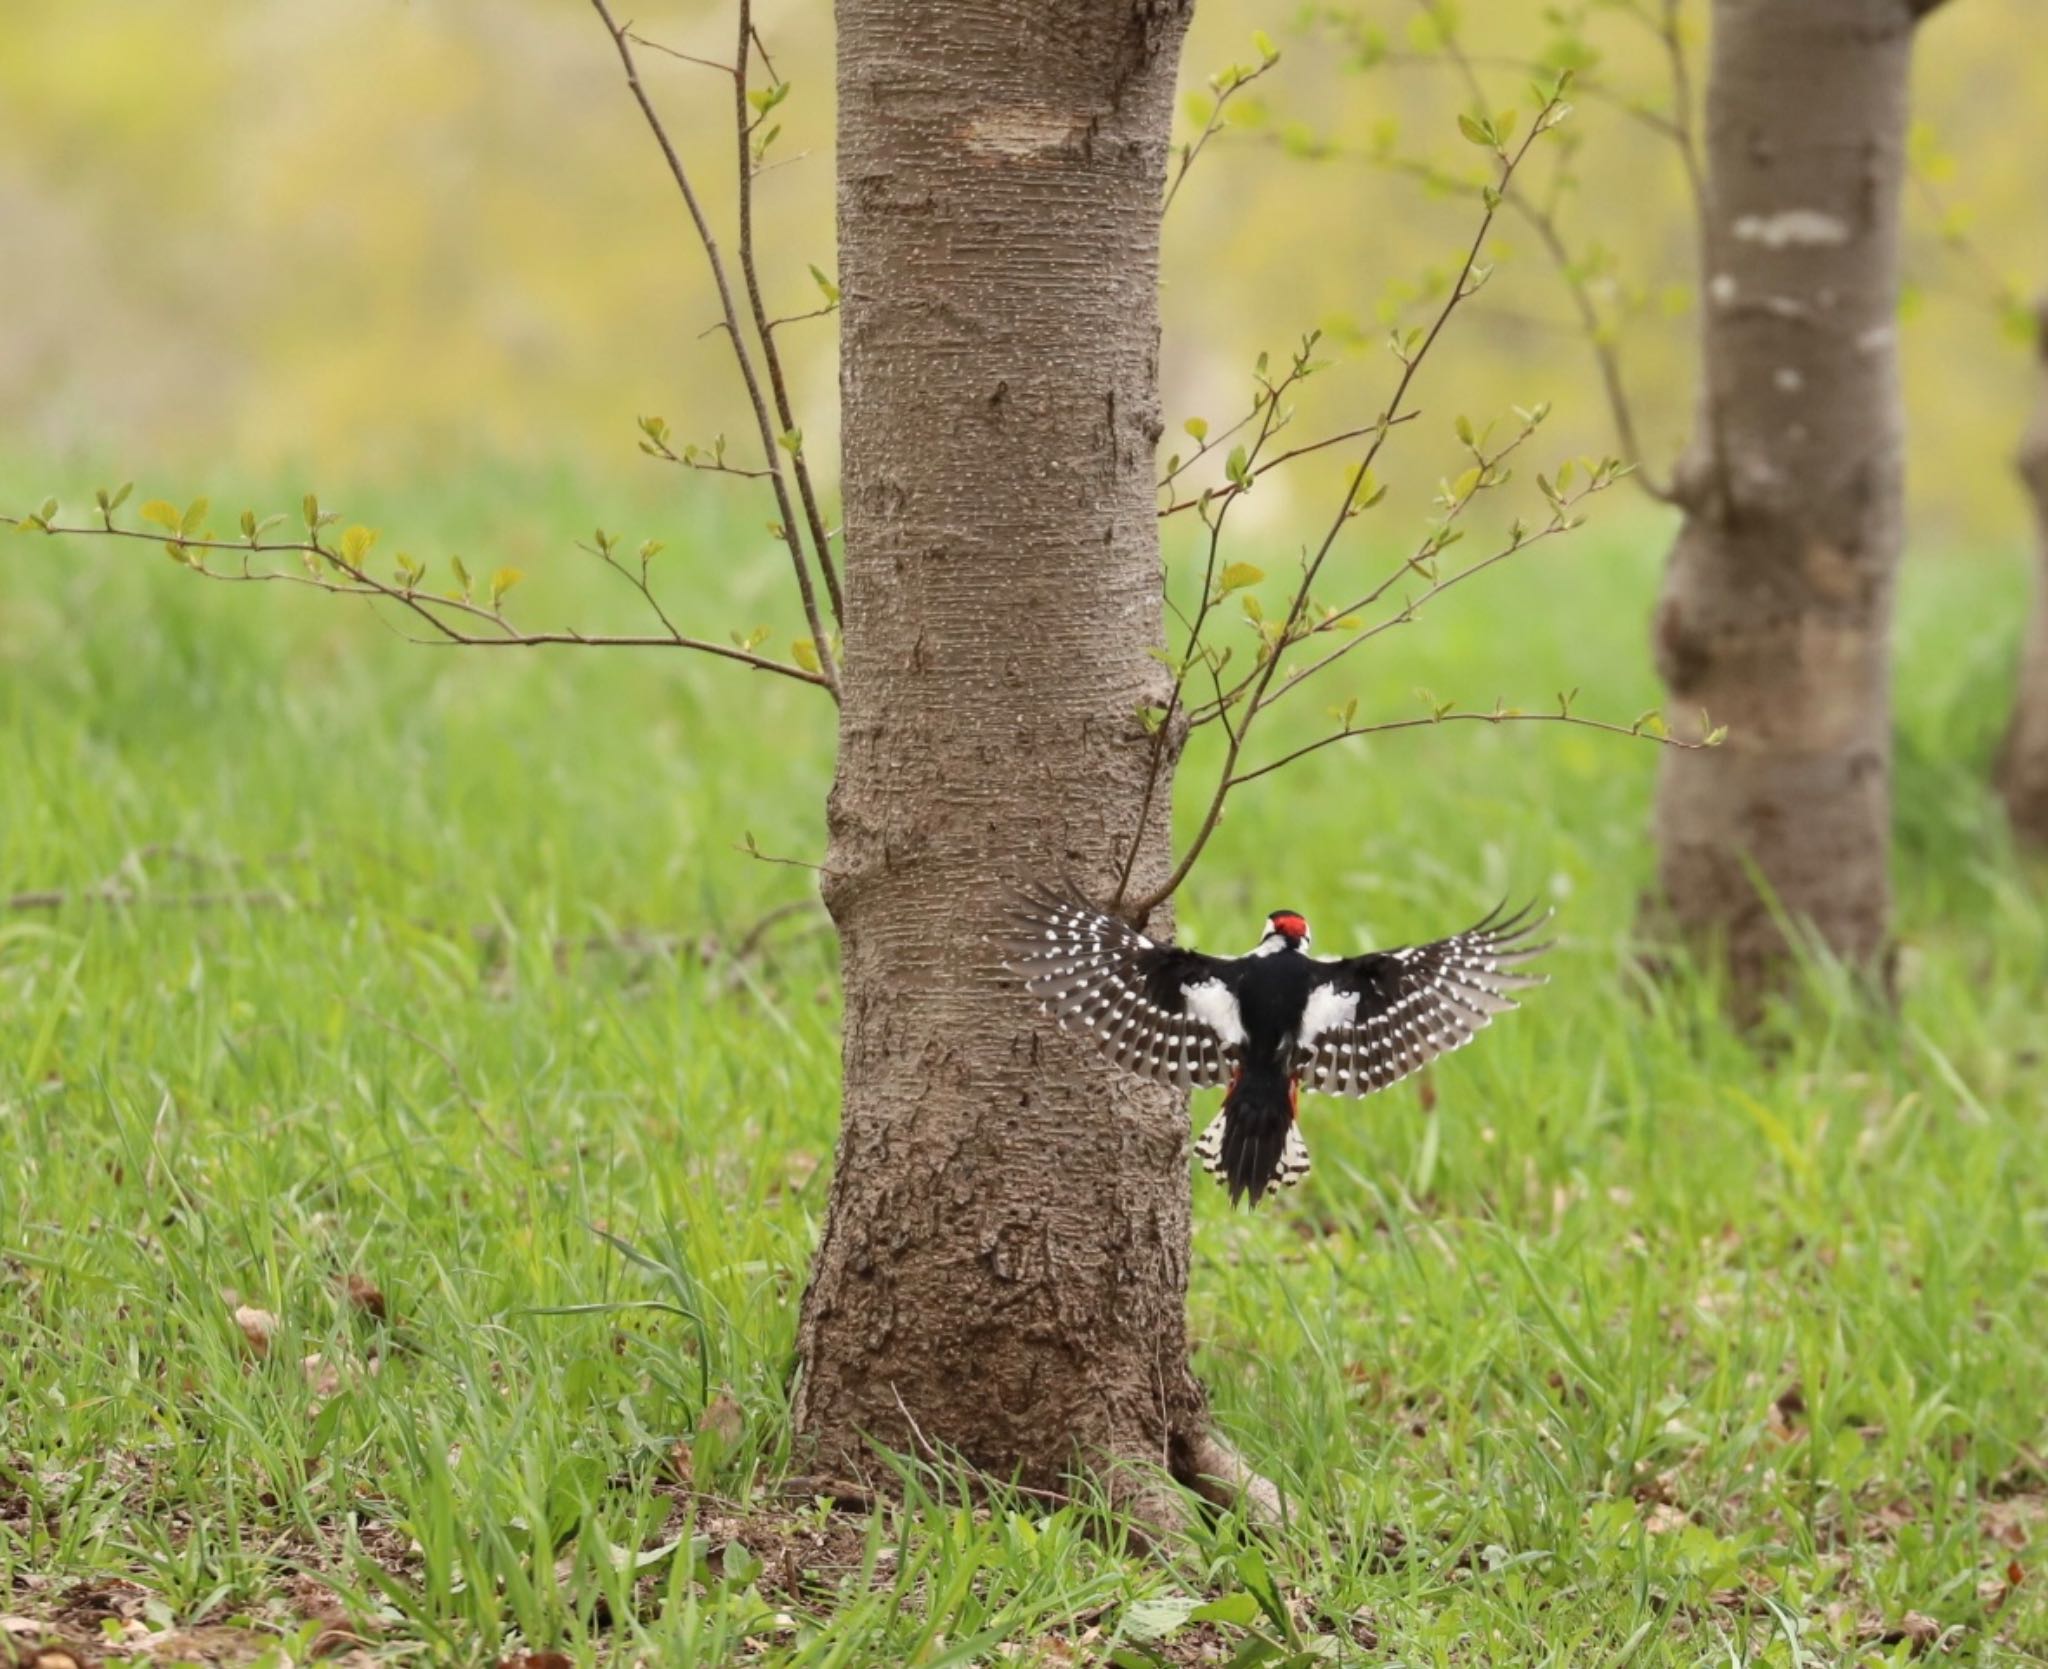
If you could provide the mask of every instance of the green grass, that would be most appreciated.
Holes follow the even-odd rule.
[[[1914,568],[1901,627],[1901,1014],[1875,1015],[1828,969],[1760,1042],[1731,1035],[1699,979],[1648,985],[1632,968],[1628,930],[1648,871],[1649,747],[1567,730],[1444,729],[1324,754],[1235,807],[1182,908],[1203,943],[1236,947],[1276,903],[1307,910],[1324,948],[1443,932],[1521,888],[1562,906],[1553,984],[1435,1075],[1433,1112],[1411,1084],[1370,1102],[1311,1104],[1318,1173],[1301,1198],[1249,1217],[1198,1191],[1192,1320],[1221,1424],[1290,1498],[1288,1529],[1259,1544],[1228,1518],[1142,1552],[1089,1504],[967,1503],[953,1479],[913,1472],[904,1504],[853,1516],[781,1497],[794,1318],[834,1143],[837,999],[828,941],[791,915],[739,966],[722,949],[805,883],[734,848],[819,855],[831,724],[808,690],[650,654],[478,657],[409,648],[349,604],[199,584],[144,546],[97,551],[9,538],[0,549],[0,894],[63,889],[67,903],[0,913],[0,1610],[161,1656],[306,1655],[318,1626],[346,1627],[365,1656],[487,1663],[519,1650],[666,1663],[1092,1662],[1147,1633],[1168,1662],[1239,1651],[1254,1629],[1356,1662],[1547,1664],[1903,1661],[1908,1613],[1931,1618],[1960,1658],[2048,1660],[2046,1028],[2048,911],[1981,786],[2001,715],[2022,565],[1930,556]],[[1582,685],[1581,709],[1629,718],[1655,700],[1642,648],[1662,534],[1609,513],[1585,544],[1454,596],[1352,677],[1364,711],[1413,712],[1416,686],[1482,703]],[[611,615],[564,549],[590,518],[576,484],[484,479],[375,507],[391,541],[427,551],[500,524],[531,614]],[[777,570],[722,526],[672,539],[677,571],[726,573],[686,606],[713,627],[781,616]],[[234,1321],[238,1304],[278,1318],[263,1358]],[[383,1320],[345,1293],[350,1274],[382,1290]],[[691,1444],[696,1496],[673,1484],[677,1440]],[[2032,1576],[1991,1609],[2009,1562]]]

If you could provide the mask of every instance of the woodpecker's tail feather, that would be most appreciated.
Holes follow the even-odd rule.
[[[1291,1099],[1284,1088],[1276,1095],[1246,1094],[1242,1080],[1231,1092],[1221,1110],[1196,1143],[1195,1151],[1204,1169],[1228,1187],[1233,1205],[1248,1191],[1254,1207],[1269,1187],[1294,1187],[1310,1172],[1311,1159],[1294,1117]]]

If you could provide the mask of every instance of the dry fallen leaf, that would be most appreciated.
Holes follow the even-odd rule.
[[[744,1432],[745,1422],[742,1410],[729,1393],[720,1392],[705,1408],[699,1423],[699,1433],[712,1435],[720,1439],[727,1449],[738,1443]]]
[[[1909,1611],[1894,1625],[1877,1624],[1875,1628],[1875,1639],[1887,1644],[1906,1643],[1914,1655],[1918,1655],[1937,1643],[1943,1634],[1942,1625],[1934,1619],[1916,1611]],[[1873,1632],[1872,1627],[1866,1626],[1864,1633],[1869,1637]]]
[[[321,1354],[316,1353],[303,1358],[302,1368],[315,1396],[319,1398],[331,1398],[341,1390],[342,1380],[339,1368]]]
[[[1644,1520],[1645,1527],[1651,1535],[1673,1534],[1682,1530],[1690,1523],[1689,1515],[1681,1508],[1668,1502],[1660,1501],[1652,1505]]]
[[[694,1453],[691,1445],[687,1440],[679,1438],[671,1445],[666,1458],[666,1468],[671,1480],[685,1488],[694,1487]]]
[[[278,1318],[270,1312],[243,1304],[234,1310],[233,1318],[252,1352],[259,1357],[267,1357],[274,1336],[279,1328]]]
[[[388,1307],[385,1295],[377,1285],[364,1275],[352,1272],[345,1277],[344,1286],[346,1297],[351,1305],[380,1321],[388,1320]]]

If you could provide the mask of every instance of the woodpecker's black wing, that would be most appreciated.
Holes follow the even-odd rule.
[[[1124,922],[1073,898],[1049,894],[1020,895],[1009,932],[998,939],[1006,965],[1066,1028],[1080,1031],[1111,1062],[1157,1081],[1184,1089],[1226,1083],[1235,1072],[1244,1032],[1236,998],[1236,964],[1151,939]]]
[[[1438,1056],[1463,1046],[1498,1013],[1516,1007],[1510,992],[1544,982],[1542,977],[1517,972],[1521,965],[1548,947],[1529,938],[1550,917],[1529,907],[1505,919],[1498,910],[1470,930],[1433,943],[1320,963],[1301,1027],[1301,1068],[1306,1084],[1325,1093],[1361,1097],[1386,1087]]]

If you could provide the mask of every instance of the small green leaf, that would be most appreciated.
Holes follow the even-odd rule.
[[[138,513],[142,519],[175,532],[181,528],[182,514],[176,506],[163,499],[150,499],[141,506]]]
[[[1225,469],[1226,477],[1241,490],[1248,489],[1251,479],[1247,448],[1241,444],[1232,449],[1226,462]]]
[[[1263,570],[1251,563],[1239,561],[1228,564],[1224,569],[1220,578],[1220,595],[1225,596],[1258,584],[1266,577]]]
[[[1209,1622],[1245,1626],[1257,1620],[1260,1614],[1259,1602],[1252,1593],[1240,1590],[1194,1608],[1188,1615],[1191,1622]]]
[[[344,561],[353,567],[360,568],[375,545],[379,536],[377,530],[358,524],[350,526],[343,535],[339,547],[339,553]]]
[[[309,492],[303,496],[301,509],[304,523],[309,532],[316,530],[322,523],[322,518],[317,497],[314,493]]]
[[[1187,418],[1183,426],[1186,433],[1199,443],[1204,442],[1209,431],[1209,424],[1205,418],[1198,416]]]
[[[1496,147],[1496,139],[1489,120],[1462,113],[1456,118],[1459,131],[1469,142],[1481,147],[1491,149]]]
[[[811,264],[809,270],[828,307],[836,307],[841,299],[840,287],[816,265]]]
[[[457,580],[463,600],[468,601],[472,594],[472,577],[459,556],[451,556],[450,560],[451,568]]]
[[[1252,40],[1255,49],[1259,54],[1264,65],[1270,65],[1278,61],[1280,55],[1270,36],[1262,29],[1253,31]]]
[[[112,496],[106,507],[110,510],[117,509],[128,499],[133,490],[134,483],[130,481],[124,483]]]
[[[778,437],[778,443],[794,457],[801,455],[803,440],[801,427],[793,427]]]
[[[807,672],[816,673],[821,670],[821,664],[815,640],[810,638],[799,638],[791,642],[791,653],[798,666]]]
[[[639,561],[644,569],[665,547],[663,542],[652,539],[644,540],[638,551]]]
[[[523,572],[516,567],[499,567],[492,575],[490,585],[490,602],[494,610],[500,606],[505,595],[524,578]]]
[[[1125,1609],[1118,1632],[1127,1639],[1142,1641],[1164,1638],[1187,1624],[1198,1602],[1189,1597],[1168,1595],[1135,1601]]]

